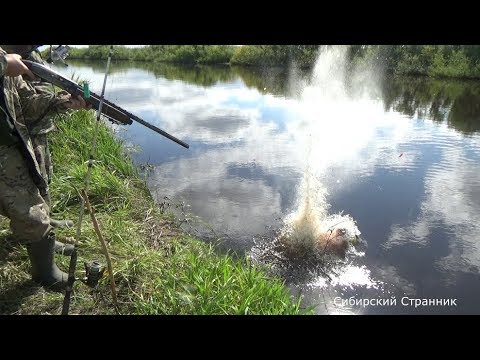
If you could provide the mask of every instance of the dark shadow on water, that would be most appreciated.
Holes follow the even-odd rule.
[[[435,79],[423,77],[386,77],[382,83],[382,90],[385,109],[397,111],[412,117],[426,118],[438,122],[447,122],[448,126],[466,135],[480,131],[480,81],[474,81]]]
[[[420,76],[392,76],[386,75],[379,81],[385,110],[393,110],[412,117],[427,118],[439,122],[447,122],[449,126],[465,134],[469,134],[480,131],[480,82],[473,80],[437,79]],[[156,63],[140,61],[117,61],[112,61],[111,73],[140,69],[150,72],[157,78],[182,81],[191,84],[207,87],[213,86],[219,83],[229,83],[239,79],[249,88],[256,89],[262,94],[271,94],[279,96],[292,97],[299,96],[292,89],[297,88],[295,82],[307,82],[311,75],[311,71],[296,69],[292,77],[292,69],[284,67],[254,67],[219,65],[183,65],[168,63]],[[104,73],[105,65],[103,61],[85,61],[71,60],[71,66],[88,66],[95,72]]]

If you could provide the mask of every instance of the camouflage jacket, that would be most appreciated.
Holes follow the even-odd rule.
[[[42,124],[46,117],[51,117],[54,113],[66,111],[65,103],[68,102],[68,93],[63,91],[55,94],[50,91],[44,91],[39,87],[35,87],[23,80],[21,76],[14,77],[4,76],[6,70],[7,64],[4,51],[0,47],[0,82],[2,94],[0,96],[4,96],[5,106],[5,113],[9,115],[11,121],[28,155],[27,162],[29,164],[32,175],[38,186],[43,187],[47,187],[45,180],[41,173],[40,168],[35,156],[32,139],[32,129],[35,129],[38,124]],[[0,121],[6,121],[8,120],[0,117]]]
[[[45,116],[30,124],[30,131],[32,135],[43,134],[48,133],[55,129],[52,116]],[[28,77],[24,75],[24,80],[31,84],[35,89],[36,92],[45,94],[45,96],[57,96],[58,93],[61,96],[66,92],[62,90],[56,91],[54,85],[49,83],[42,80],[37,81],[31,81]],[[40,54],[35,51],[33,51],[23,58],[39,63],[43,65],[46,65]]]

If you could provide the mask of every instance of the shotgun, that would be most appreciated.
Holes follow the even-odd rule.
[[[103,115],[111,121],[117,124],[130,125],[133,121],[137,122],[184,147],[188,149],[189,145],[161,129],[151,124],[111,102],[103,98],[103,104],[101,110]],[[27,60],[22,60],[25,64],[35,75],[48,82],[68,92],[74,97],[80,95],[85,98],[84,95],[83,87],[72,80],[66,78],[57,72],[44,65]],[[100,100],[100,96],[90,91],[90,96],[84,100],[98,111]]]

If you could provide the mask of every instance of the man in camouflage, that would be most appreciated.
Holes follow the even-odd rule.
[[[0,213],[10,219],[10,228],[15,238],[26,245],[31,264],[31,272],[33,280],[44,286],[56,289],[64,288],[68,276],[57,267],[54,261],[54,251],[55,241],[49,216],[50,210],[49,205],[43,196],[48,188],[48,181],[45,177],[35,153],[33,140],[30,132],[41,120],[55,112],[73,109],[87,108],[84,100],[80,97],[74,99],[67,93],[63,91],[52,96],[51,92],[42,92],[25,81],[20,75],[27,74],[33,79],[33,75],[23,63],[18,54],[8,54],[0,47]]]
[[[47,185],[51,182],[53,171],[53,167],[50,154],[47,134],[54,130],[53,116],[45,116],[42,118],[38,118],[37,121],[31,121],[27,123],[31,138],[34,151],[38,165]],[[38,45],[0,45],[8,53],[12,53],[19,54],[24,59],[40,63],[46,65],[37,49]],[[24,76],[24,80],[34,87],[37,93],[42,94],[46,97],[55,97],[57,93],[53,85],[40,79],[33,81],[27,76]],[[68,244],[64,244],[56,240],[55,243],[55,252],[61,254],[70,256],[74,249],[73,245]],[[73,226],[72,220],[57,220],[50,217],[50,224],[54,227],[69,226]],[[48,186],[39,188],[41,195],[49,206],[51,205],[49,190]]]
[[[27,124],[33,142],[34,152],[42,174],[47,184],[50,184],[52,178],[53,170],[49,148],[47,134],[54,130],[53,116],[45,116]],[[36,45],[2,45],[1,47],[8,53],[15,53],[20,55],[25,59],[40,63],[45,65],[41,56],[35,49]],[[35,92],[44,94],[47,97],[55,97],[57,93],[53,85],[40,79],[33,81],[27,76],[24,76],[24,80],[30,83],[31,86],[35,87]],[[61,225],[74,226],[70,221],[60,221],[51,219],[52,226],[56,227]],[[41,194],[50,206],[50,198],[48,188],[44,189],[40,189],[45,193]]]

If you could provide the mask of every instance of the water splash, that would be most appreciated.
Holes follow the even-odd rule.
[[[283,226],[278,237],[282,245],[284,245],[287,256],[294,257],[301,257],[313,252],[317,252],[321,253],[325,251],[335,229],[341,229],[345,230],[345,234],[341,237],[337,237],[337,241],[344,241],[351,244],[356,243],[360,234],[355,222],[351,216],[347,214],[329,214],[327,209],[331,206],[326,202],[327,190],[314,174],[307,168],[298,190],[297,202],[293,211],[285,217]]]
[[[320,99],[324,101],[331,101],[335,99],[344,99],[347,94],[344,80],[346,75],[348,46],[324,46],[320,48],[314,67],[312,77],[310,84],[303,88],[302,97],[304,101],[313,100],[317,101]]]
[[[333,107],[338,107],[345,102],[347,95],[344,78],[346,69],[348,46],[330,46],[321,48],[314,69],[311,81],[301,92],[301,101],[305,106],[306,110],[303,114],[302,137],[305,148],[299,150],[306,154],[305,159],[305,169],[302,180],[297,190],[297,200],[293,212],[286,216],[279,237],[280,241],[286,248],[287,255],[294,256],[302,256],[311,252],[325,249],[332,236],[331,232],[338,228],[346,231],[342,239],[336,238],[340,241],[355,241],[360,233],[352,217],[348,215],[337,214],[329,215],[328,211],[329,205],[326,200],[327,190],[319,180],[318,165],[326,157],[330,157],[328,153],[319,155],[318,144],[325,140],[329,141],[329,134],[321,133],[326,128],[318,123],[330,120],[324,118],[327,110]],[[332,146],[333,153],[337,147]]]
[[[279,238],[282,244],[286,246],[287,253],[292,256],[295,255],[302,256],[311,251],[316,247],[317,242],[327,230],[323,221],[327,218],[328,205],[326,201],[327,190],[316,178],[309,169],[307,169],[298,189],[297,202],[295,205],[295,210],[285,217],[284,221],[284,225],[280,232]]]

